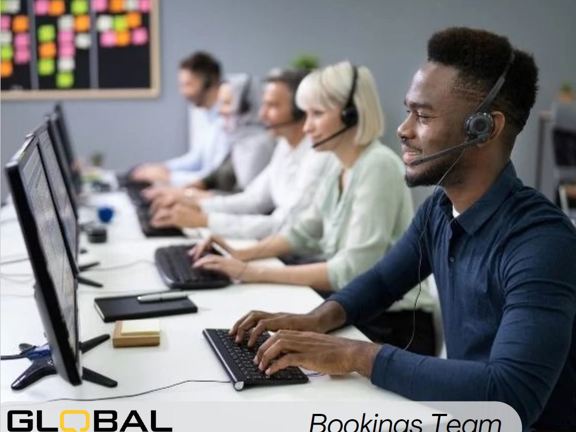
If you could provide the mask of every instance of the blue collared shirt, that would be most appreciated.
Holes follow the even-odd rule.
[[[414,354],[388,345],[381,347],[374,364],[371,380],[376,385],[416,400],[489,400],[506,402],[518,412],[525,429],[531,426],[556,430],[576,430],[576,230],[562,212],[535,190],[523,186],[510,162],[486,194],[456,219],[452,215],[452,204],[442,190],[437,191],[422,205],[409,229],[394,248],[370,270],[354,280],[344,289],[330,298],[343,305],[350,323],[392,303],[418,282],[433,273],[438,287],[448,360]]]

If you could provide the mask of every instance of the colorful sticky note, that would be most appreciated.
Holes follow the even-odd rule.
[[[58,18],[58,29],[62,31],[63,30],[65,31],[72,30],[74,26],[74,17],[71,15],[64,15]]]
[[[65,43],[67,44],[63,44],[59,45],[58,49],[59,51],[58,52],[60,57],[73,57],[75,54],[75,45],[72,43]]]
[[[75,22],[75,30],[77,33],[81,33],[86,32],[90,29],[90,16],[88,15],[80,15],[76,17]]]
[[[128,31],[119,31],[121,32],[116,32],[116,42],[117,46],[128,46],[130,43],[130,32]]]
[[[116,32],[112,31],[108,31],[100,34],[100,45],[103,47],[114,47],[116,44]]]
[[[150,0],[140,0],[139,3],[139,8],[141,12],[149,12],[151,4],[150,5]]]
[[[13,70],[13,66],[11,62],[6,62],[2,61],[1,63],[0,70],[0,77],[5,78],[10,77],[12,74]]]
[[[0,57],[3,61],[7,60],[11,60],[13,57],[13,49],[11,45],[2,45],[0,48]]]
[[[128,11],[138,11],[139,9],[139,5],[138,0],[125,0],[125,10]]]
[[[86,33],[82,33],[77,35],[76,34],[75,42],[76,48],[79,49],[87,49],[90,47],[91,43],[91,39],[90,34]]]
[[[21,47],[28,47],[30,44],[30,35],[27,33],[19,33],[21,34],[16,34],[14,37],[14,45],[15,45],[17,49]]]
[[[58,70],[61,72],[66,72],[74,70],[75,66],[75,63],[74,58],[71,57],[67,58],[63,58],[65,57],[58,59]]]
[[[29,27],[29,24],[28,17],[23,15],[18,15],[13,18],[12,23],[12,28],[15,33],[19,33],[28,31]]]
[[[5,12],[13,14],[16,14],[20,12],[20,0],[6,0],[4,6]]]
[[[47,0],[36,0],[34,4],[35,14],[39,16],[46,15],[48,14],[49,10],[50,2]]]
[[[74,32],[72,31],[62,31],[58,32],[58,42],[60,45],[65,44],[69,44],[73,43],[74,39]]]
[[[124,7],[124,0],[110,0],[109,5],[110,12],[114,12],[119,13],[117,12],[122,12],[125,10]]]
[[[53,25],[42,25],[38,27],[38,40],[41,42],[49,42],[54,40],[55,38],[55,26]]]
[[[126,15],[126,20],[129,28],[133,29],[134,28],[140,27],[142,22],[141,18],[141,14],[137,12],[131,12]]]
[[[55,66],[55,64],[54,59],[50,58],[45,58],[47,59],[39,59],[38,64],[38,74],[41,76],[46,76],[54,74]]]
[[[125,15],[116,15],[118,16],[114,16],[113,23],[114,21],[114,30],[118,32],[127,30],[128,29],[128,25],[127,20]]]
[[[30,62],[30,57],[31,57],[29,48],[27,47],[23,47],[21,48],[16,50],[14,58],[14,63],[17,64],[26,64]]]
[[[132,41],[134,45],[145,45],[148,41],[148,32],[146,28],[142,27],[140,28],[134,29],[132,32]]]
[[[59,16],[64,14],[65,12],[65,2],[62,0],[51,0],[49,7],[48,14],[52,16]]]
[[[73,86],[74,82],[74,76],[72,73],[68,72],[61,72],[63,73],[58,73],[56,76],[56,87],[61,88],[70,88]]]
[[[40,58],[54,58],[56,55],[56,44],[53,42],[47,42],[45,43],[41,43],[39,46],[38,50]]]
[[[0,44],[8,45],[12,43],[12,32],[8,31],[0,31]]]
[[[99,32],[104,32],[112,29],[113,25],[113,20],[111,16],[109,15],[102,15],[97,18],[97,28]]]
[[[71,4],[71,8],[72,14],[77,15],[87,14],[89,11],[89,4],[87,0],[73,0]]]
[[[0,19],[0,30],[9,30],[10,28],[11,20],[10,16],[4,15],[2,15]]]
[[[92,8],[95,12],[99,13],[100,12],[105,12],[107,8],[107,0],[92,0]]]

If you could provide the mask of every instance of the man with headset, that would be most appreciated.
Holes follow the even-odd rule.
[[[182,60],[179,67],[178,79],[180,92],[191,105],[189,112],[190,148],[189,152],[182,156],[160,163],[148,163],[137,166],[131,173],[131,180],[140,181],[170,183],[176,186],[182,186],[204,177],[218,168],[229,153],[229,143],[223,130],[223,126],[217,110],[217,98],[222,76],[221,67],[218,61],[208,53],[199,51]]]
[[[280,330],[258,349],[255,360],[268,375],[293,364],[329,374],[361,373],[378,386],[415,400],[490,400],[506,402],[518,412],[525,430],[576,431],[576,231],[564,214],[536,191],[523,185],[509,160],[515,139],[525,124],[536,95],[537,69],[531,56],[512,47],[506,38],[482,30],[451,28],[434,34],[428,43],[428,62],[416,72],[405,99],[408,115],[398,129],[408,185],[441,185],[422,205],[408,231],[380,262],[310,313],[301,315],[252,312],[240,319],[230,331],[239,343],[250,330],[250,345],[263,330]],[[441,359],[415,354],[399,348],[349,340],[324,334],[387,306],[431,274],[435,277],[440,297],[448,359]]]

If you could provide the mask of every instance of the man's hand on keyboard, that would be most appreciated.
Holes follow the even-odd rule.
[[[266,331],[276,331],[284,329],[318,332],[323,332],[319,321],[316,316],[309,314],[271,313],[260,311],[251,311],[236,322],[230,331],[231,336],[235,336],[235,340],[238,344],[243,341],[247,333],[249,333],[247,345],[250,347],[254,346],[255,342],[262,333]]]
[[[356,372],[366,377],[370,377],[374,360],[381,346],[370,342],[357,341],[339,337],[311,332],[305,332],[290,330],[280,330],[263,343],[257,352],[254,361],[262,371],[269,375],[290,366],[295,366],[332,375],[341,375]]]
[[[168,208],[162,208],[155,212],[151,220],[151,225],[155,227],[163,227],[174,226],[184,228],[186,227],[191,228],[207,227],[207,218],[206,214],[196,209],[181,204],[177,204]]]

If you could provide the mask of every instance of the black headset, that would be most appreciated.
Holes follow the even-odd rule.
[[[243,86],[239,99],[238,112],[237,110],[238,115],[242,115],[247,113],[251,110],[250,93],[252,81],[252,77],[248,76],[246,81]]]
[[[489,109],[492,104],[498,95],[505,81],[508,72],[515,58],[514,50],[512,49],[509,59],[503,71],[485,98],[476,109],[465,121],[465,133],[469,139],[473,139],[483,137],[486,139],[490,137],[494,129],[494,120]]]
[[[352,81],[350,91],[346,103],[343,108],[340,115],[342,123],[348,128],[351,128],[358,124],[359,117],[357,108],[354,103],[354,97],[357,85],[358,75],[358,70],[356,66],[350,63],[352,70]]]

